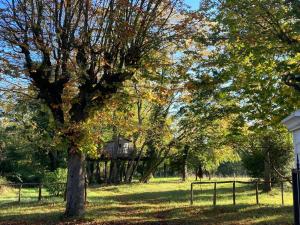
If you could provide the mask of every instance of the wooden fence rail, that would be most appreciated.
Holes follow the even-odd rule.
[[[259,180],[253,181],[237,181],[233,180],[235,181],[210,181],[200,182],[202,181],[193,182],[191,183],[190,194],[190,204],[193,205],[194,201],[194,185],[198,185],[205,184],[203,185],[212,184],[214,185],[213,192],[213,206],[216,206],[217,202],[217,184],[228,184],[232,183],[232,197],[233,205],[236,205],[236,185],[237,183],[244,184],[248,184],[255,185],[255,189],[256,203],[258,206],[259,202],[259,184],[263,184],[267,182],[262,181],[257,181]],[[283,180],[279,182],[269,182],[267,183],[276,184],[280,184],[281,198],[281,204],[284,205],[284,183],[287,182],[291,183],[291,180]]]
[[[34,188],[38,188],[38,192],[37,201],[39,201],[39,203],[42,199],[42,191],[43,187],[47,187],[48,186],[46,185],[50,183],[13,183],[9,182],[10,183],[0,183],[0,187],[2,186],[11,187],[15,187],[18,191],[17,202],[19,203],[21,202],[22,194],[22,188],[29,187]],[[51,185],[65,185],[65,190],[63,196],[64,201],[66,201],[67,183],[58,182],[56,183],[51,183]],[[86,189],[84,190],[85,196],[85,203],[87,200],[87,193],[88,183],[86,179],[84,187]]]

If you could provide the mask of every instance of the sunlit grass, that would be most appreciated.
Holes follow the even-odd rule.
[[[236,184],[236,206],[233,206],[232,197],[232,184],[217,184],[217,206],[213,208],[213,184],[197,185],[194,186],[194,205],[190,207],[190,184],[191,180],[187,182],[183,182],[178,178],[157,178],[146,184],[141,184],[137,183],[112,186],[96,186],[88,188],[88,201],[85,219],[98,222],[114,223],[122,221],[122,223],[155,224],[166,222],[166,224],[243,224],[292,224],[292,195],[290,185],[285,186],[284,199],[285,206],[281,206],[281,195],[279,187],[274,187],[271,193],[264,193],[260,186],[259,193],[259,205],[256,205],[255,186],[246,184]],[[18,196],[18,189],[13,189],[7,190],[0,195],[0,221],[12,220],[27,221],[56,221],[60,220],[64,210],[64,205],[63,198],[49,196],[45,189],[42,190],[43,198],[42,202],[38,203],[38,188],[22,189],[21,194],[21,203],[16,203]],[[217,180],[233,180],[229,178],[225,179],[214,179]],[[247,178],[238,178],[238,180],[247,180]]]

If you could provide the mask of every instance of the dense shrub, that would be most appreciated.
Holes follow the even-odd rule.
[[[219,176],[227,177],[240,176],[247,176],[247,172],[241,160],[236,162],[225,162],[221,163],[217,170],[216,175]]]
[[[66,185],[67,177],[67,169],[59,168],[53,172],[50,172],[46,173],[44,178],[43,181],[45,187],[51,195],[56,196],[62,196],[64,193]]]
[[[6,178],[0,176],[0,184],[7,184],[8,182],[6,179]]]
[[[290,172],[293,164],[293,148],[292,143],[288,134],[285,131],[277,130],[276,131],[270,132],[271,131],[250,136],[248,142],[249,142],[248,146],[244,147],[241,156],[243,165],[246,169],[248,173],[251,177],[260,178],[264,178],[266,172],[265,169],[266,169],[265,164],[267,163],[269,164],[271,176],[272,180],[276,180],[281,179],[285,176],[290,176]]]
[[[2,194],[9,188],[8,184],[8,180],[7,182],[6,178],[0,176],[0,194]]]

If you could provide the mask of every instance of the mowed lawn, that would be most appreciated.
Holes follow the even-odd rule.
[[[232,206],[232,184],[223,184],[217,185],[217,207],[212,207],[213,191],[213,185],[196,185],[194,188],[194,205],[190,206],[190,184],[191,180],[187,182],[181,182],[179,178],[167,178],[161,179],[156,178],[147,184],[141,184],[137,183],[114,186],[97,186],[88,188],[88,200],[85,217],[77,220],[67,220],[63,218],[64,206],[65,204],[61,198],[48,197],[47,191],[43,190],[43,195],[45,196],[41,202],[37,202],[38,189],[22,189],[21,196],[21,204],[17,203],[18,189],[2,189],[0,196],[0,224],[6,225],[13,224],[101,224],[105,225],[138,224],[148,225],[152,224],[175,225],[210,225],[214,224],[231,225],[237,224],[242,225],[257,224],[255,225],[271,224],[278,225],[293,224],[292,195],[290,185],[286,184],[284,195],[284,206],[281,205],[281,195],[279,187],[275,187],[271,193],[266,194],[259,190],[259,200],[260,204],[256,206],[255,186],[244,184],[236,184],[236,206]],[[236,180],[246,180],[241,178]],[[220,181],[225,179],[215,179]]]

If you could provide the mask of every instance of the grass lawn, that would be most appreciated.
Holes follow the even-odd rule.
[[[47,192],[43,190],[44,199],[41,203],[37,203],[38,189],[22,189],[21,196],[22,196],[20,204],[16,202],[17,198],[18,190],[14,189],[3,190],[0,194],[0,224],[6,225],[13,224],[101,224],[105,225],[138,224],[148,225],[152,224],[175,225],[210,225],[214,224],[231,225],[247,225],[254,224],[258,225],[269,224],[284,225],[293,224],[292,203],[292,195],[290,186],[286,186],[284,195],[285,205],[281,206],[281,198],[280,189],[275,187],[271,193],[266,194],[259,191],[259,200],[260,204],[256,206],[255,187],[250,185],[240,184],[236,184],[236,206],[232,206],[232,184],[221,184],[217,186],[217,207],[212,207],[213,185],[198,185],[194,187],[194,205],[190,206],[189,200],[190,196],[190,182],[181,182],[179,178],[157,178],[146,184],[135,183],[126,185],[99,187],[90,187],[88,190],[88,200],[85,218],[78,220],[64,220],[62,216],[64,209],[64,204],[62,198],[47,197]]]

